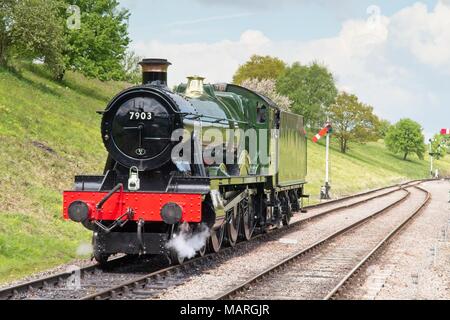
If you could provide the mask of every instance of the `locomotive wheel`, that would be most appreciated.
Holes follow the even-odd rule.
[[[297,212],[301,210],[300,209],[299,201],[296,195],[296,191],[291,190],[291,191],[288,192],[288,197],[290,201],[292,210],[293,211]]]
[[[284,226],[289,226],[291,221],[291,215],[287,214],[284,214],[282,218],[282,222]]]
[[[211,234],[208,243],[208,251],[214,253],[216,253],[220,251],[224,237],[225,230],[225,226],[221,226],[218,230],[211,230]]]
[[[291,221],[292,214],[292,210],[291,203],[287,194],[285,194],[281,197],[281,201],[283,210],[282,218],[282,222],[284,226],[289,226]]]
[[[251,211],[247,200],[243,200],[239,205],[241,221],[240,236],[242,239],[247,241],[250,240],[253,234],[254,228],[254,221],[253,212]]]
[[[184,257],[180,257],[180,255],[174,249],[170,249],[169,253],[169,257],[171,261],[171,264],[176,265],[182,265],[184,263],[185,259]]]
[[[241,218],[239,214],[240,211],[238,207],[235,207],[232,211],[226,225],[227,237],[228,243],[232,248],[236,245],[239,235],[239,233]]]
[[[178,264],[180,265],[184,263],[185,259],[185,258],[180,256],[177,251],[173,248],[170,248],[168,254],[168,256],[170,260],[172,265],[176,265]],[[182,229],[183,225],[174,225],[172,228],[171,237],[172,239],[176,237],[179,232],[181,232],[181,227]],[[188,231],[189,229],[189,225],[186,225],[187,229],[184,231]]]
[[[205,256],[207,249],[207,240],[204,242],[206,242],[204,246],[199,250],[197,252],[197,256],[203,257],[204,256]],[[202,232],[203,225],[197,225],[195,229],[195,232]]]
[[[110,255],[98,249],[102,247],[103,246],[98,243],[98,238],[95,236],[92,237],[93,252],[93,256],[94,258],[100,265],[102,267],[106,266],[108,259]]]
[[[105,266],[107,263],[109,256],[109,254],[102,253],[96,252],[94,252],[94,258],[101,266]]]
[[[275,194],[273,213],[272,219],[273,225],[274,225],[278,228],[280,228],[283,226],[283,222],[284,216],[283,211],[282,200],[283,200],[280,194]]]
[[[202,247],[198,252],[198,256],[202,257],[205,256],[207,247],[206,245]]]

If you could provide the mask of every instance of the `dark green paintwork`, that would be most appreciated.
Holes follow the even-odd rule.
[[[204,85],[204,94],[196,98],[185,97],[195,109],[198,114],[204,116],[200,119],[205,122],[202,127],[206,128],[211,127],[236,129],[237,128],[245,130],[252,129],[263,129],[268,130],[266,145],[271,149],[267,151],[271,156],[271,163],[267,165],[262,165],[257,156],[250,160],[250,175],[266,176],[266,182],[277,187],[283,187],[305,183],[307,170],[306,138],[303,126],[303,117],[280,111],[272,101],[254,92],[242,87],[230,84],[221,84],[219,85]],[[268,109],[265,123],[258,123],[257,118],[257,110],[264,106]],[[184,95],[186,91],[186,85],[182,84],[175,88],[175,92]],[[262,144],[258,135],[258,149]],[[219,171],[215,170],[209,170],[210,174]],[[249,151],[248,143],[245,148]],[[279,124],[277,119],[281,120]]]
[[[297,115],[285,112],[281,112],[281,121],[279,143],[279,171],[277,183],[277,186],[287,186],[301,182],[305,182],[307,171],[307,156],[306,137],[303,125],[303,118]]]

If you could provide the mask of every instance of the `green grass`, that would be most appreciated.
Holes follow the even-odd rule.
[[[400,155],[395,155],[387,151],[382,140],[363,144],[351,144],[350,149],[345,155],[340,153],[336,141],[331,144],[330,153],[330,183],[332,187],[332,197],[339,197],[379,187],[415,179],[428,178],[430,169],[430,160],[427,154],[424,160],[419,160],[416,155],[410,155],[408,161],[403,161]],[[311,194],[311,203],[316,203],[319,199],[319,194],[320,187],[324,184],[325,174],[325,150],[324,141],[321,141],[318,145],[308,141],[308,181],[307,192]],[[446,176],[450,175],[450,157],[435,161],[435,167],[439,168],[441,175]]]
[[[65,82],[61,84],[53,81],[42,67],[24,64],[19,71],[12,72],[0,68],[0,264],[0,283],[9,280],[72,260],[77,258],[76,251],[79,245],[90,241],[90,234],[80,225],[64,221],[61,217],[62,207],[61,194],[62,190],[72,188],[74,174],[101,173],[106,155],[99,133],[100,117],[94,111],[104,109],[109,99],[127,85],[123,83],[106,83],[86,79],[80,75],[69,72]]]
[[[0,283],[67,262],[77,258],[76,249],[82,244],[90,241],[90,233],[78,224],[65,221],[61,218],[62,205],[61,192],[65,189],[71,189],[74,175],[98,173],[102,171],[106,155],[100,136],[100,117],[94,111],[103,109],[110,98],[127,85],[123,83],[103,83],[99,81],[86,79],[78,74],[68,73],[66,80],[62,85],[53,81],[42,67],[23,64],[20,70],[12,72],[0,68]],[[382,143],[370,143],[366,145],[352,145],[348,155],[343,155],[333,148],[331,155],[333,195],[343,195],[404,180],[427,177],[428,171],[428,162],[415,159],[405,162],[386,151]],[[309,164],[308,189],[312,196],[312,201],[316,201],[324,173],[324,146],[309,142],[308,147]],[[450,162],[446,160],[437,163],[446,173],[450,173]]]

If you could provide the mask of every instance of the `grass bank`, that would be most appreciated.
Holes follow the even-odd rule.
[[[0,70],[0,187],[2,191],[0,195],[0,282],[2,282],[66,262],[78,257],[76,252],[81,243],[89,242],[89,233],[78,225],[64,222],[61,218],[61,190],[72,188],[74,174],[101,172],[106,154],[101,141],[99,132],[100,116],[94,112],[104,108],[108,100],[121,89],[125,87],[125,83],[103,83],[99,81],[89,80],[77,74],[69,72],[63,84],[55,83],[40,66],[22,65],[18,71]]]
[[[384,143],[381,139],[380,141],[363,144],[350,144],[350,150],[345,154],[340,153],[337,143],[332,143],[330,150],[330,183],[332,187],[332,197],[340,197],[346,195],[408,180],[428,178],[430,169],[430,160],[427,154],[424,160],[420,160],[414,155],[410,155],[408,161],[403,161],[401,156],[390,153],[385,147]],[[325,148],[323,140],[320,144],[308,143],[308,182],[307,190],[311,195],[311,203],[318,203],[320,188],[324,184],[325,172]],[[435,162],[435,168],[439,168],[441,176],[450,176],[450,157],[448,156],[443,159]]]

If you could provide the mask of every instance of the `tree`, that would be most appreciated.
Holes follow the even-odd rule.
[[[275,57],[254,55],[245,64],[240,66],[236,72],[233,78],[233,83],[240,85],[247,79],[255,79],[259,80],[270,79],[276,79],[285,71],[286,65],[283,61]]]
[[[68,5],[76,5],[80,8],[81,18],[80,29],[73,29],[66,28],[65,35],[65,40],[66,44],[64,52],[65,58],[65,69],[76,70],[88,77],[95,78],[102,80],[122,80],[126,78],[126,73],[123,66],[126,50],[130,42],[128,35],[128,24],[129,12],[125,9],[119,9],[119,2],[116,0],[65,0]],[[60,80],[64,77],[64,69],[59,76]]]
[[[64,21],[60,13],[63,7],[63,2],[59,0],[2,0],[0,7],[0,63],[5,66],[11,58],[28,59],[42,59],[51,69],[55,73],[59,73],[63,65],[63,59],[62,52],[64,45]]]
[[[387,120],[380,120],[377,130],[379,138],[380,138],[384,139],[388,131],[391,126],[391,123]]]
[[[141,69],[138,63],[142,60],[142,58],[136,55],[135,52],[131,51],[127,51],[122,62],[123,69],[125,74],[125,76],[124,80],[134,84],[138,84],[142,82],[142,74]]]
[[[13,14],[13,9],[16,3],[14,0],[2,0],[0,3],[0,65],[5,66],[7,63],[10,49],[11,41],[11,28],[14,19]]]
[[[339,141],[341,153],[346,153],[350,141],[359,142],[364,142],[374,140],[377,138],[377,129],[379,121],[378,117],[373,112],[373,108],[360,102],[356,96],[343,92],[336,99],[335,103],[330,106],[329,111],[329,115],[332,122],[334,134]]]
[[[276,84],[275,80],[271,79],[257,80],[259,79],[248,79],[241,84],[242,86],[259,93],[269,98],[279,107],[283,110],[289,111],[292,104],[292,102],[288,97],[280,95],[276,90]]]
[[[423,159],[425,150],[424,136],[420,124],[410,119],[402,119],[391,127],[386,134],[385,143],[388,149],[392,152],[397,154],[400,153],[403,155],[403,160],[407,160],[408,154],[414,153],[420,158],[418,159]]]
[[[306,124],[313,128],[320,128],[325,120],[325,110],[334,102],[338,92],[336,88],[333,76],[326,67],[315,63],[308,65],[302,65],[299,63],[294,63],[290,68],[289,66],[279,78],[277,82],[277,88],[280,93],[290,98],[293,102],[292,111],[303,116]]]

